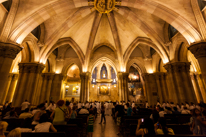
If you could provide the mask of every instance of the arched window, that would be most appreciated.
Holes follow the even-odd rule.
[[[96,66],[92,73],[92,79],[91,83],[94,84],[96,84],[97,74],[97,69]]]
[[[101,69],[101,73],[99,74],[101,74],[100,78],[103,79],[107,79],[108,78],[107,75],[107,69],[104,63]]]
[[[112,66],[111,68],[111,75],[112,81],[113,79],[112,85],[117,84],[116,78],[116,74]]]

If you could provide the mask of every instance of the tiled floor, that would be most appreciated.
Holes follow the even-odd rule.
[[[94,128],[93,137],[122,137],[117,135],[118,131],[118,128],[115,123],[112,117],[113,116],[106,116],[106,124],[99,124],[101,120],[100,114],[99,117],[98,115],[96,121],[95,119]]]

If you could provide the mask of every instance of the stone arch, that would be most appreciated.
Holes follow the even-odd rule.
[[[62,69],[62,74],[65,75],[67,74],[67,72],[71,66],[75,64],[76,65],[78,66],[80,73],[82,73],[82,67],[81,63],[76,61],[75,59],[72,59],[64,65]]]
[[[156,51],[160,56],[163,60],[164,58],[164,57],[160,50],[159,49],[149,38],[137,37],[130,45],[127,49],[124,54],[124,62],[126,65],[128,61],[130,56],[133,51],[140,43],[143,44],[147,45],[151,47],[156,50]],[[167,58],[169,58],[168,56]]]
[[[138,68],[138,72],[139,70],[140,74],[147,73],[146,68],[145,68],[143,63],[140,61],[136,59],[131,59],[127,64],[126,68],[126,72],[129,73],[129,71],[130,67],[134,64],[136,64],[136,67]],[[138,66],[139,67],[137,67],[137,66]]]
[[[200,33],[185,19],[180,14],[169,8],[163,5],[153,1],[145,0],[143,1],[122,1],[121,4],[122,6],[126,6],[132,8],[143,10],[160,18],[173,26],[187,39],[188,43],[198,42],[202,40],[202,37]],[[154,10],[151,10],[152,9]],[[163,13],[165,14],[162,14]]]
[[[71,46],[74,50],[78,56],[81,63],[83,64],[84,63],[84,59],[85,57],[83,53],[83,52],[79,46],[73,39],[69,37],[70,38],[65,38],[59,39],[57,43],[52,47],[48,53],[47,53],[46,57],[47,59],[49,55],[57,48],[61,46],[67,45],[67,44]]]
[[[112,57],[110,56],[106,56],[104,57],[99,57],[98,59],[98,56],[95,60],[91,61],[90,65],[91,64],[90,66],[89,64],[89,69],[88,67],[89,72],[93,72],[94,69],[97,65],[105,63],[106,65],[106,63],[113,67],[114,70],[116,74],[118,74],[116,73],[120,70],[117,69],[118,67],[116,63],[114,62]]]
[[[22,51],[22,62],[38,62],[39,60],[39,48],[37,44],[37,40],[38,41],[32,34],[29,34],[24,40],[22,44],[20,45],[24,47],[24,49]]]
[[[92,49],[92,53],[93,53],[99,48],[103,46],[107,46],[108,47],[112,50],[113,50],[114,53],[116,53],[116,51],[115,47],[108,43],[102,43],[97,45]]]
[[[67,10],[81,7],[88,6],[88,3],[87,3],[80,1],[68,0],[70,1],[60,0],[61,1],[57,0],[56,1],[48,2],[47,4],[40,8],[33,11],[33,13],[20,22],[22,23],[17,25],[17,27],[13,29],[9,37],[9,39],[18,43],[22,43],[20,42],[35,28],[39,25],[53,16],[54,16]],[[70,6],[67,6],[68,5]]]

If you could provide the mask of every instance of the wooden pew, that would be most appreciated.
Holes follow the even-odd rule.
[[[21,127],[24,120],[25,119],[3,119],[4,122],[5,120],[8,124],[7,131],[10,131],[18,127]]]
[[[68,124],[66,125],[54,125],[54,126],[57,130],[59,132],[65,132],[66,136],[73,137],[78,137],[78,126],[75,124]]]
[[[55,132],[57,133],[51,132],[38,132],[40,133],[36,132],[33,132],[29,133],[21,133],[21,137],[66,137],[65,133],[63,132]]]

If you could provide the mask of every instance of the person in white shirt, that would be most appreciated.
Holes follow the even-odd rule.
[[[145,108],[149,108],[149,105],[147,101],[146,100]]]
[[[182,114],[190,114],[190,111],[186,108],[188,107],[184,107],[184,108],[181,113]]]
[[[29,112],[29,108],[26,108],[23,114],[22,112],[19,117],[21,119],[32,118],[34,116],[30,113]]]
[[[182,111],[181,108],[177,102],[177,111],[181,112]]]
[[[106,101],[104,105],[105,109],[105,115],[109,115],[109,103],[107,102]]]
[[[161,105],[159,101],[157,102],[157,106],[160,106],[161,108]]]
[[[163,109],[165,109],[166,105],[166,103],[164,101],[162,105]]]
[[[73,109],[73,103],[71,102],[69,106],[70,106],[71,109]]]
[[[25,102],[24,101],[21,105],[21,110],[24,111],[25,109],[29,107],[30,104],[26,99]]]
[[[48,106],[47,99],[45,102],[45,108],[49,107]]]
[[[122,104],[124,107],[126,103],[125,102],[124,100]]]
[[[82,108],[82,103],[79,101],[78,105],[78,109]]]
[[[48,110],[51,112],[55,110],[56,106],[57,105],[53,102],[55,101],[51,101],[50,105],[45,109]]]
[[[35,127],[35,132],[49,132],[51,128],[51,131],[56,132],[58,131],[54,128],[54,127],[52,123],[50,122],[49,121],[47,114],[42,114],[39,121],[39,125],[38,123]]]
[[[184,106],[185,107],[183,103],[181,105],[181,109],[180,107],[181,111],[184,110]]]
[[[189,107],[189,110],[193,110],[195,107],[194,103],[192,101]]]
[[[96,103],[97,113],[100,113],[100,103],[98,102]]]
[[[79,111],[79,114],[89,114],[89,112],[85,107],[81,107],[83,108]]]
[[[185,106],[186,106],[188,110],[189,108],[189,103],[187,102],[185,102]]]
[[[171,107],[168,101],[166,105],[167,107]]]
[[[175,106],[174,102],[170,102],[170,106],[171,108],[175,107]]]
[[[88,101],[87,101],[85,105],[85,106],[88,110],[90,107],[90,105]]]
[[[135,106],[135,102],[133,100],[132,107],[133,109]]]
[[[159,115],[160,117],[164,117],[165,114],[167,114],[162,107],[161,109],[160,107]]]

